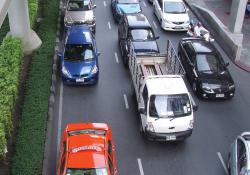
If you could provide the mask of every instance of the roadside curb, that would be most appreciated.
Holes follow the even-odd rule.
[[[196,17],[204,24],[205,24],[205,27],[209,29],[208,24],[204,19],[202,15],[198,12],[197,12],[193,6],[193,4],[195,4],[194,2],[190,2],[186,0],[184,0],[185,3]],[[238,67],[243,70],[249,73],[250,73],[250,67],[243,62],[239,60],[236,60],[230,59],[232,62],[233,63]],[[220,44],[217,42],[220,47],[222,48]],[[207,9],[207,10],[212,12],[211,10]]]
[[[59,41],[60,31],[61,25],[60,27],[61,19],[61,4],[62,2],[60,0],[59,7],[59,12],[57,24],[57,30],[55,43],[53,61],[52,70],[51,81],[50,92],[49,101],[48,112],[47,131],[45,141],[45,145],[43,162],[42,171],[42,175],[47,175],[49,174],[48,169],[50,161],[50,155],[49,151],[51,147],[51,142],[53,134],[53,125],[52,127],[54,116],[55,96],[57,89],[57,77],[58,59],[57,55],[59,50]]]

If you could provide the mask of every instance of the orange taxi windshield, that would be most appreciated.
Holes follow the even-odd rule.
[[[90,169],[67,169],[66,174],[67,175],[108,175],[107,169],[105,168],[92,168]]]

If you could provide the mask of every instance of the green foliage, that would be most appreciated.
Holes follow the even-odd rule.
[[[12,128],[13,128],[12,123],[12,115],[13,109],[17,96],[18,93],[19,77],[21,65],[22,52],[20,39],[12,38],[13,37],[8,37],[3,40],[3,41],[0,47],[0,158],[4,157],[4,149],[6,146],[6,139],[10,136]]]
[[[42,163],[43,159],[45,138],[46,134],[48,103],[49,95],[50,91],[52,64],[53,52],[55,44],[55,40],[57,28],[58,8],[59,4],[59,0],[44,0],[44,19],[41,23],[38,35],[41,39],[43,43],[40,49],[36,51],[33,55],[32,61],[30,66],[30,70],[28,74],[28,78],[26,84],[26,95],[24,101],[22,116],[19,125],[16,144],[16,152],[13,158],[11,174],[16,175],[36,175],[41,174]]]

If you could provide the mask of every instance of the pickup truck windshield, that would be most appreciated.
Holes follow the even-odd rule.
[[[130,38],[134,41],[142,41],[153,40],[155,38],[153,33],[151,29],[131,29],[128,34]]]
[[[66,175],[108,175],[107,170],[106,168],[100,168],[94,169],[96,168],[92,168],[90,169],[67,169]]]
[[[89,0],[70,0],[68,4],[67,10],[68,9],[70,11],[87,11],[92,9],[90,9]]]
[[[151,95],[150,98],[149,111],[149,115],[153,117],[173,118],[178,117],[189,115],[191,114],[191,106],[189,98],[187,94],[178,94],[176,95]]]
[[[64,58],[65,60],[74,61],[89,61],[94,59],[94,54],[92,44],[67,44],[65,50],[65,54]]]

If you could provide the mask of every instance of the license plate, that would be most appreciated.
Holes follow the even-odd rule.
[[[170,136],[166,136],[166,139],[167,141],[176,140],[176,136],[174,135],[168,135]]]
[[[84,78],[79,78],[75,80],[77,81],[75,82],[82,82],[80,83],[84,82]]]
[[[223,94],[216,94],[217,99],[218,98],[222,98],[226,96]]]
[[[176,26],[176,27],[173,28],[177,29],[182,29],[182,27]]]

